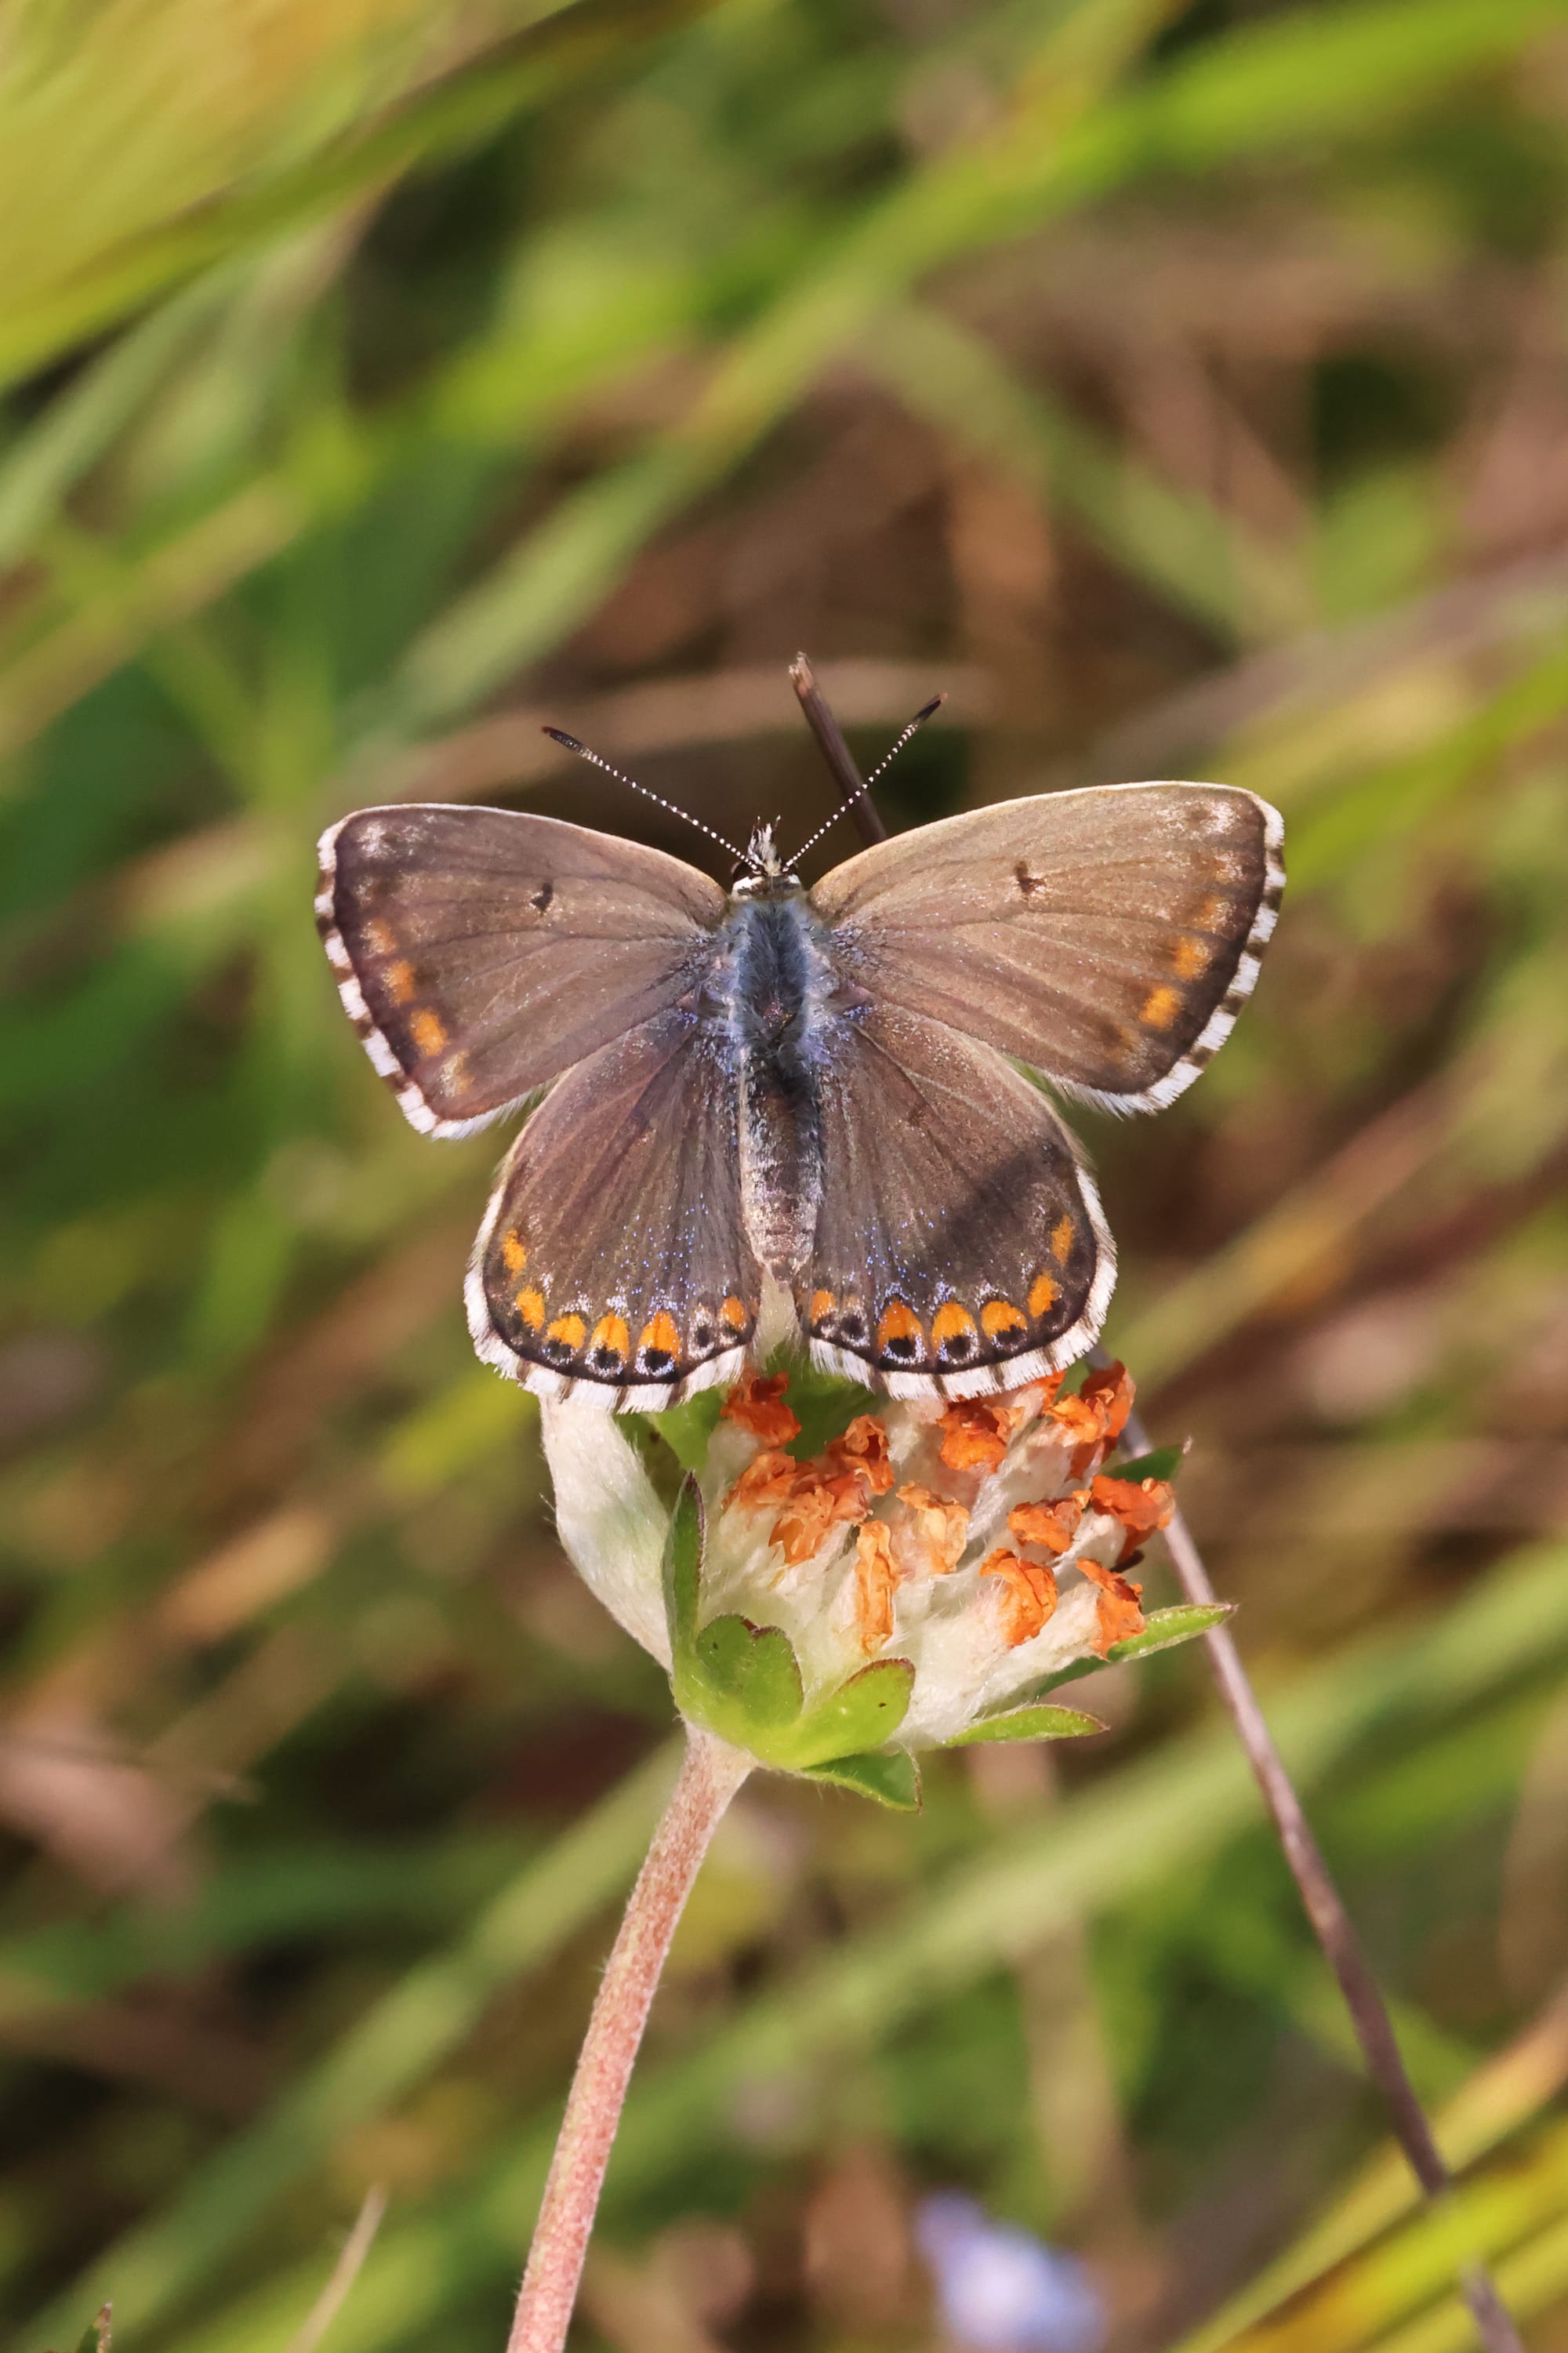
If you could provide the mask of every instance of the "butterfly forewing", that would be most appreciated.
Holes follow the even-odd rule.
[[[843,1018],[821,1076],[823,1187],[814,1251],[797,1286],[797,1309],[820,1364],[896,1395],[969,1396],[1017,1386],[1075,1360],[1098,1334],[1114,1277],[1114,1251],[1094,1189],[1047,1098],[997,1053],[938,1024],[889,1007],[868,1007]]]
[[[679,997],[726,902],[717,885],[690,867],[649,848],[531,814],[464,807],[404,805],[358,811],[323,836],[317,914],[345,1006],[380,1072],[393,1084],[407,1117],[425,1132],[457,1134],[498,1113]]]
[[[1158,1109],[1180,1093],[1217,1050],[1257,977],[1259,954],[1272,930],[1284,882],[1279,815],[1254,795],[1234,788],[1183,783],[1099,787],[994,805],[879,844],[833,871],[810,894],[830,928],[835,962],[876,998],[940,1020],[1026,1061],[1071,1090],[1120,1109]]]
[[[555,1085],[526,1124],[502,1168],[468,1272],[469,1325],[480,1356],[544,1396],[584,1396],[608,1407],[658,1410],[696,1389],[739,1377],[759,1314],[760,1273],[741,1224],[735,1065],[721,1039],[678,1009],[654,1018],[594,1054]]]

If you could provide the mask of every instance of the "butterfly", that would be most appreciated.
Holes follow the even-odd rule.
[[[739,1375],[784,1308],[820,1366],[895,1397],[960,1398],[1015,1388],[1075,1362],[1097,1338],[1115,1281],[1115,1248],[1080,1151],[1042,1086],[1113,1111],[1159,1110],[1181,1093],[1218,1050],[1253,987],[1283,892],[1280,817],[1249,791],[1202,783],[1147,783],[1066,791],[984,807],[875,844],[805,889],[761,827],[731,890],[663,851],[539,815],[470,806],[398,805],[358,810],[323,835],[317,915],[345,1009],[412,1124],[434,1136],[460,1136],[512,1110],[529,1114],[500,1169],[466,1278],[468,1317],[479,1356],[542,1396],[655,1411]]]

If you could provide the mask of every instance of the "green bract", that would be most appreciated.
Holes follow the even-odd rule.
[[[684,1717],[771,1767],[849,1788],[890,1807],[911,1810],[920,1805],[920,1770],[910,1751],[891,1745],[905,1719],[915,1681],[914,1662],[900,1657],[881,1658],[857,1669],[807,1705],[799,1661],[788,1635],[777,1625],[759,1625],[732,1610],[703,1618],[706,1512],[696,1477],[689,1472],[683,1481],[671,1515],[663,1556],[663,1587],[675,1699]],[[981,1717],[935,1746],[952,1748],[985,1743],[1072,1738],[1106,1729],[1093,1715],[1036,1701]],[[1105,1659],[1077,1662],[1043,1684],[1045,1691],[1107,1663],[1152,1652],[1191,1639],[1228,1614],[1222,1607],[1173,1609],[1152,1615],[1143,1632],[1112,1647]],[[1128,1465],[1130,1477],[1152,1475],[1144,1465]]]

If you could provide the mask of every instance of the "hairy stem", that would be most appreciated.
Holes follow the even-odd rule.
[[[509,2337],[506,2353],[559,2353],[564,2343],[601,2189],[635,2060],[672,1936],[714,1831],[750,1768],[751,1759],[697,1728],[689,1727],[684,1764],[630,1897],[597,1994],[574,2073]]]
[[[1205,1636],[1220,1695],[1234,1723],[1268,1807],[1315,1935],[1341,1989],[1369,2073],[1386,2102],[1392,2127],[1426,2199],[1439,2203],[1450,2197],[1454,2184],[1398,2047],[1393,2022],[1350,1916],[1270,1733],[1233,1638],[1222,1625]],[[1462,2269],[1460,2286],[1486,2353],[1523,2353],[1522,2343],[1486,2266],[1475,2261]],[[1194,1603],[1213,1604],[1217,1598],[1200,1553],[1179,1506],[1164,1534],[1170,1558],[1187,1599]],[[1126,1441],[1136,1454],[1149,1451],[1152,1441],[1136,1412],[1127,1421]],[[1098,1365],[1110,1362],[1108,1352],[1098,1346],[1089,1353]]]

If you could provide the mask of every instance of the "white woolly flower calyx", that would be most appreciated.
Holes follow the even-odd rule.
[[[805,1455],[785,1376],[747,1376],[724,1398],[700,1469],[668,1504],[619,1425],[566,1401],[542,1409],[561,1540],[590,1588],[635,1638],[668,1668],[682,1715],[767,1765],[853,1786],[892,1804],[918,1803],[917,1751],[984,1740],[1058,1737],[1101,1729],[1095,1718],[1047,1700],[1047,1693],[1107,1662],[1188,1639],[1225,1612],[1185,1608],[1144,1615],[1131,1569],[1140,1540],[1171,1517],[1165,1458],[1104,1470],[1131,1409],[1133,1385],[1120,1365],[1089,1374],[1077,1394],[1061,1395],[1059,1377],[1002,1397],[952,1404],[898,1401],[853,1419],[815,1455]]]

